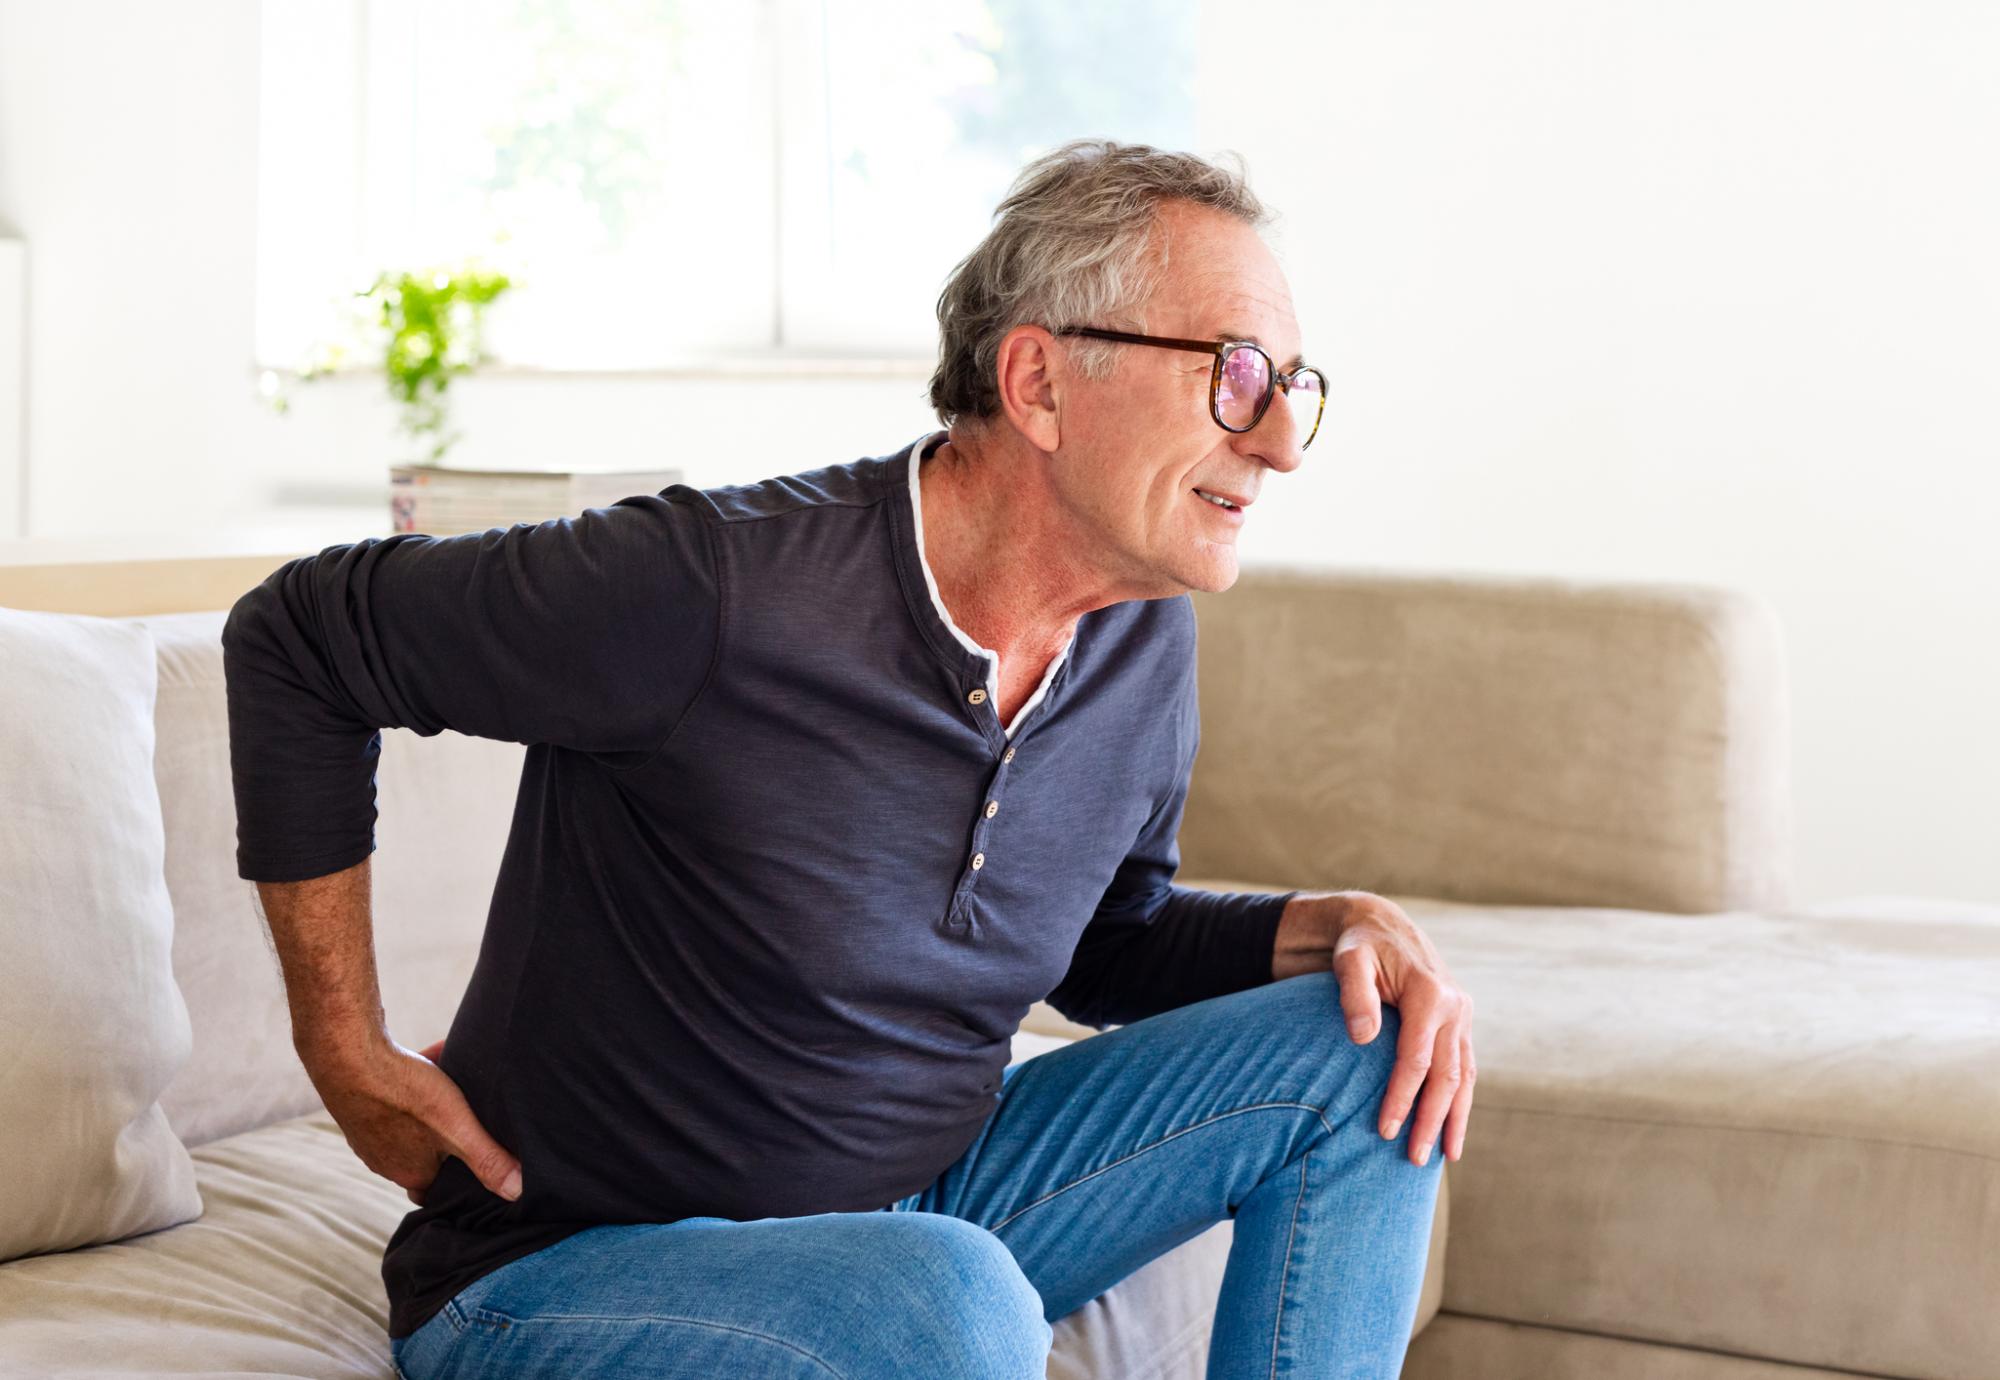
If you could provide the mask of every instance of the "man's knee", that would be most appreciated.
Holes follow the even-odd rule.
[[[1263,1023],[1266,1049],[1289,1049],[1296,1075],[1312,1085],[1296,1089],[1296,1094],[1335,1111],[1351,1110],[1360,1100],[1373,1096],[1378,1102],[1396,1064],[1402,1021],[1399,1009],[1383,1001],[1373,1035],[1364,1043],[1355,1039],[1348,1027],[1337,976],[1329,970],[1292,977],[1252,990],[1260,994],[1255,1018]]]
[[[1053,1333],[1044,1316],[1042,1299],[1005,1243],[983,1226],[945,1214],[912,1212],[885,1215],[884,1222],[894,1224],[898,1259],[895,1311],[901,1322],[897,1343],[920,1368],[909,1373],[1042,1380]]]

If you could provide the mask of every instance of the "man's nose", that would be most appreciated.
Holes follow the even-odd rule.
[[[1300,446],[1303,436],[1286,396],[1280,391],[1274,395],[1264,415],[1253,428],[1236,436],[1236,448],[1239,454],[1262,462],[1281,473],[1295,470],[1303,463],[1304,453]]]

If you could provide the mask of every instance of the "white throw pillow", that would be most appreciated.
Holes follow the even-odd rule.
[[[192,1163],[157,1103],[162,1090],[190,1053],[190,1019],[171,970],[172,911],[163,871],[164,829],[153,773],[157,674],[153,639],[146,628],[125,621],[0,609],[0,1260],[110,1241],[196,1219],[202,1209]]]

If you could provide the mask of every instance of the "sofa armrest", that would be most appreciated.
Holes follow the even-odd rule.
[[[1070,1020],[1045,1001],[1036,1001],[1032,1006],[1020,1025],[1020,1030],[1036,1036],[1074,1040],[1086,1038],[1103,1033],[1099,1030]]]
[[[1781,628],[1770,604],[1745,591],[1698,585],[1246,565],[1232,589],[1195,595],[1203,735],[1180,837],[1183,874],[1508,904],[1601,906],[1695,913],[1789,905],[1793,880],[1788,688]]]

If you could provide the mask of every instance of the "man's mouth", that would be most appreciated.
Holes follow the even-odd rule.
[[[1241,511],[1241,505],[1214,493],[1198,488],[1194,488],[1193,492],[1213,505],[1231,511]]]

